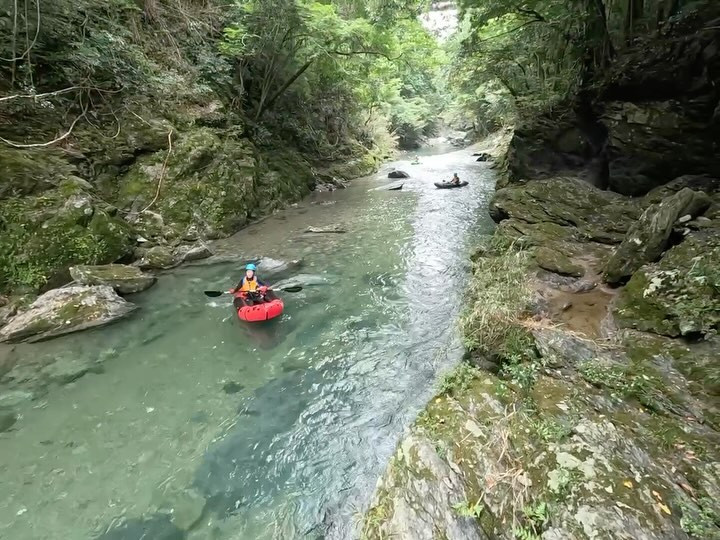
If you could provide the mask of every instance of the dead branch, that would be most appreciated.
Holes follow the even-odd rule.
[[[4,138],[0,137],[0,141],[12,147],[24,149],[25,148],[42,148],[51,146],[68,138],[71,134],[77,123],[82,119],[86,117],[88,109],[88,105],[84,105],[81,114],[77,116],[68,129],[64,134],[50,141],[43,143],[22,144],[11,141]]]
[[[168,142],[169,146],[168,151],[161,170],[155,195],[152,201],[140,212],[141,214],[148,210],[157,200],[159,197],[167,168],[168,161],[172,153],[172,138],[173,130],[171,129],[168,134]]]

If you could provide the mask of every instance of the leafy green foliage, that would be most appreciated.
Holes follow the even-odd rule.
[[[479,519],[481,517],[484,510],[484,506],[480,498],[473,504],[472,502],[466,501],[454,504],[452,507],[457,514],[462,517],[466,517],[475,519]]]
[[[513,533],[518,540],[539,540],[543,532],[549,521],[549,515],[547,503],[543,502],[539,502],[536,504],[528,506],[523,509],[524,520],[524,524],[514,529]]]
[[[506,0],[460,0],[461,27],[449,48],[454,59],[453,82],[458,94],[453,104],[455,109],[470,112],[479,127],[489,129],[548,111],[563,101],[576,95],[580,89],[587,89],[600,80],[618,51],[633,46],[633,37],[655,31],[657,26],[676,14],[684,3],[671,0],[646,0],[642,2],[630,0],[528,0],[521,2]]]
[[[465,362],[461,362],[454,370],[444,375],[439,384],[438,394],[450,394],[457,395],[468,389],[472,381],[477,378],[479,374],[479,370]]]
[[[706,497],[703,497],[692,503],[682,497],[678,502],[682,512],[682,516],[680,522],[682,529],[692,537],[699,539],[716,539],[720,538],[720,529],[717,527],[720,522],[720,516],[715,509],[717,508],[716,502]]]

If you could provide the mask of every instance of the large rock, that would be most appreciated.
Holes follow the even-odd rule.
[[[667,246],[673,227],[678,220],[686,216],[693,218],[701,213],[710,206],[711,202],[708,196],[703,193],[696,192],[688,188],[682,190],[645,210],[638,222],[632,226],[621,244],[607,263],[604,269],[604,279],[610,283],[617,283],[630,276],[644,264],[658,259]]]
[[[303,262],[302,260],[294,260],[286,261],[273,259],[269,257],[263,257],[256,262],[259,273],[264,276],[275,275],[298,269],[302,266]]]
[[[712,232],[692,232],[682,243],[671,248],[658,263],[645,265],[634,274],[626,286],[621,289],[614,309],[615,319],[620,326],[671,336],[701,334],[720,330],[720,238]]]
[[[401,179],[410,178],[409,174],[403,171],[397,170],[393,170],[395,171],[391,171],[388,175],[388,178],[393,179]]]
[[[182,245],[175,248],[174,253],[175,259],[181,262],[187,262],[205,259],[212,256],[213,252],[209,246],[201,241],[193,245]]]
[[[395,538],[399,540],[433,540],[440,538],[451,540],[485,540],[489,537],[484,533],[478,521],[470,516],[464,516],[453,507],[469,506],[476,502],[468,500],[461,475],[438,455],[432,442],[423,436],[411,435],[404,440],[392,460],[387,473],[378,485],[377,494],[367,518],[363,537],[370,539]]]
[[[535,257],[538,266],[546,270],[562,275],[574,277],[582,277],[585,272],[583,267],[573,262],[569,257],[557,250],[550,247],[541,247],[536,250]]]
[[[9,323],[0,330],[0,342],[38,341],[89,328],[104,325],[126,316],[137,308],[136,306],[119,297],[110,286],[73,286],[65,288],[52,290],[42,295],[24,311],[11,319]]]
[[[134,266],[115,264],[108,265],[94,266],[83,265],[71,267],[70,272],[73,279],[78,283],[82,285],[106,285],[110,286],[118,292],[122,294],[128,294],[140,292],[152,286],[156,281],[156,277],[144,273],[138,268]]]
[[[515,185],[498,190],[492,199],[489,210],[492,218],[497,222],[512,218],[531,224],[547,222],[563,226],[574,226],[588,239],[606,243],[620,243],[632,224],[640,214],[640,203],[617,194],[600,190],[579,179],[570,177],[559,177],[543,180],[532,181],[522,185]]]
[[[113,262],[131,253],[134,241],[127,223],[113,215],[113,209],[86,189],[87,185],[78,179],[67,178],[57,187],[46,191],[41,195],[0,201],[0,213],[3,217],[4,226],[0,239],[0,251],[10,256],[0,261],[0,287],[15,290],[23,288],[35,289],[62,285],[69,281],[68,267],[79,264],[103,264]],[[12,264],[3,264],[3,260],[12,261]]]
[[[176,257],[174,250],[165,246],[156,246],[147,249],[141,248],[135,251],[139,258],[134,264],[142,269],[149,270],[156,270],[173,268],[182,262]]]

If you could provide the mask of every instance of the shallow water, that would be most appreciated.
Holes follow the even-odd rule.
[[[371,190],[387,183],[386,170],[332,194],[320,194],[216,244],[224,263],[208,261],[163,275],[155,287],[130,299],[142,308],[129,319],[108,327],[18,349],[24,360],[98,361],[97,369],[68,384],[53,385],[44,396],[19,407],[19,421],[0,437],[0,537],[17,540],[93,538],[122,539],[157,538],[226,539],[350,538],[357,531],[357,517],[368,503],[375,484],[404,430],[430,396],[441,373],[454,365],[462,355],[456,328],[461,296],[469,272],[468,245],[474,234],[492,228],[484,210],[493,188],[492,173],[466,151],[423,156],[421,166],[404,161],[391,164],[412,173],[401,192]],[[266,325],[244,325],[237,321],[226,298],[206,299],[204,289],[226,289],[238,280],[244,260],[257,256],[303,260],[302,273],[322,275],[331,284],[310,286],[295,294],[284,293],[285,315]],[[471,182],[467,188],[439,191],[431,184],[454,173]],[[347,234],[305,235],[305,227],[342,223]],[[293,277],[287,272],[271,279]]]

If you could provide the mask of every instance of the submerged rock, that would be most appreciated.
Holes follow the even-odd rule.
[[[304,262],[300,259],[288,261],[277,260],[269,257],[262,257],[257,262],[258,271],[263,275],[277,274],[300,268]]]
[[[85,265],[70,267],[70,273],[73,279],[78,283],[82,285],[107,285],[111,287],[121,294],[128,294],[140,292],[152,286],[157,281],[154,276],[143,273],[138,267],[118,264],[110,264],[112,265],[92,266]]]
[[[337,279],[336,277],[324,276],[312,274],[298,274],[293,277],[276,283],[273,288],[277,290],[290,287],[299,286],[308,287],[317,286],[332,285],[336,283]]]
[[[688,188],[682,190],[666,198],[661,202],[646,209],[638,221],[631,227],[623,241],[609,260],[604,269],[604,279],[610,283],[617,283],[630,276],[644,264],[658,259],[667,246],[674,225],[685,216],[690,216],[684,221],[689,221],[707,209],[711,203],[710,198],[703,193],[694,191]]]
[[[315,227],[311,226],[306,229],[305,232],[308,233],[324,234],[325,233],[345,233],[347,232],[345,228],[338,224],[328,226],[324,227]]]
[[[96,540],[138,540],[142,539],[153,540],[186,540],[186,534],[172,522],[169,516],[160,514],[147,518],[138,518],[129,520],[97,537]]]
[[[135,310],[136,306],[119,297],[110,286],[72,286],[65,288],[52,290],[42,295],[25,310],[11,319],[9,323],[0,330],[0,342],[36,341],[107,324],[123,317]]]
[[[401,179],[410,178],[409,174],[403,171],[399,170],[395,170],[388,173],[388,178],[395,179]]]
[[[0,433],[6,432],[12,428],[16,423],[18,418],[16,414],[10,410],[0,409]]]
[[[557,250],[547,247],[541,247],[536,250],[535,257],[537,263],[540,267],[552,272],[563,275],[574,277],[582,277],[585,272],[583,267],[573,262],[564,254]]]
[[[23,403],[31,401],[35,398],[34,394],[30,392],[22,390],[10,390],[0,393],[0,407],[9,407],[7,408],[15,407]]]

